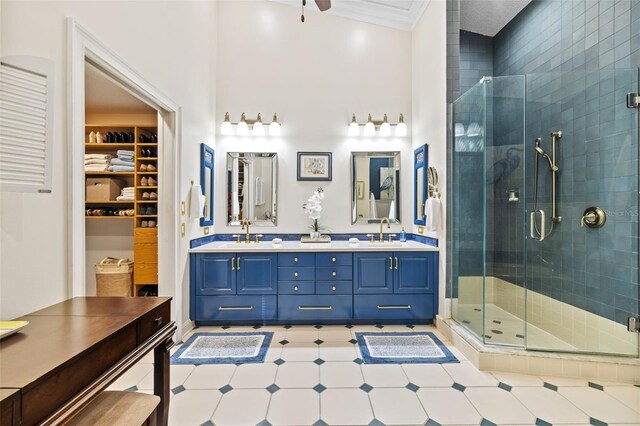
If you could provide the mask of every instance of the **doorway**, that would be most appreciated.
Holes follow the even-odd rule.
[[[87,62],[120,88],[157,111],[157,138],[156,167],[160,171],[157,175],[157,215],[163,218],[162,224],[158,226],[157,277],[157,292],[159,296],[173,297],[172,311],[178,330],[176,337],[180,340],[182,333],[182,280],[179,275],[179,263],[186,255],[181,248],[178,234],[180,214],[179,210],[180,144],[181,111],[179,106],[159,90],[73,19],[69,17],[68,22],[70,79],[69,84],[69,109],[68,132],[70,141],[69,174],[70,195],[69,256],[69,292],[72,297],[87,295],[86,279],[87,275],[86,240],[85,176],[84,165],[85,143],[85,68]]]

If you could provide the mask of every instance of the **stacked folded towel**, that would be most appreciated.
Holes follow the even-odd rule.
[[[111,154],[85,154],[84,159],[85,171],[90,172],[98,172],[105,171],[109,168],[109,163],[112,158]]]
[[[133,187],[126,187],[121,190],[121,195],[116,198],[116,200],[121,201],[134,201],[135,197],[135,188]]]
[[[135,171],[134,156],[134,151],[126,150],[117,150],[117,158],[112,158],[108,170],[114,172],[131,172]]]

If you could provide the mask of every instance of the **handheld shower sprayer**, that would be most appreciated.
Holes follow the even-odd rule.
[[[535,138],[536,161],[534,183],[534,189],[533,208],[530,214],[530,234],[533,239],[541,241],[552,234],[554,228],[554,224],[562,221],[562,217],[557,215],[556,194],[556,181],[559,168],[556,164],[556,146],[559,139],[563,136],[561,131],[551,132],[552,144],[552,156],[548,155],[541,146],[542,138]],[[552,219],[551,226],[548,232],[545,232],[545,211],[537,208],[538,178],[539,170],[538,172],[539,156],[545,158],[549,165],[552,175],[552,192],[551,196],[552,208]],[[539,214],[541,219],[539,228],[537,222],[537,215]]]
[[[544,150],[541,146],[540,147],[542,141],[540,137],[535,140],[535,148],[536,152],[547,160],[552,171],[558,171],[558,168],[554,163],[551,158]]]

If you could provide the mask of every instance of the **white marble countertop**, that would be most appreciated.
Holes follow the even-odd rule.
[[[273,252],[299,252],[303,251],[316,252],[354,252],[377,251],[439,251],[440,248],[410,240],[406,242],[393,241],[381,243],[377,242],[361,241],[357,244],[353,244],[346,241],[333,241],[329,243],[302,243],[298,241],[284,241],[280,244],[274,244],[270,241],[262,241],[258,243],[251,242],[251,243],[228,241],[213,242],[194,248],[190,249],[190,253],[243,252],[260,252],[264,251]]]

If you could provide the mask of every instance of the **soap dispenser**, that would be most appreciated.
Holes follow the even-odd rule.
[[[406,242],[407,240],[406,233],[404,227],[403,227],[400,234],[400,241],[402,242]]]

